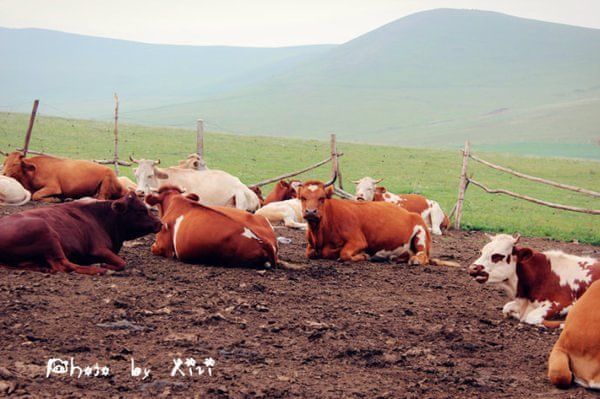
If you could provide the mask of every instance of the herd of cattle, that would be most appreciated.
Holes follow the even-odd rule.
[[[283,223],[286,227],[306,230],[306,256],[311,259],[339,259],[343,261],[390,261],[424,265],[459,266],[454,263],[431,258],[431,234],[441,234],[449,225],[448,219],[437,202],[415,194],[394,194],[377,185],[382,181],[366,177],[356,181],[356,200],[333,199],[334,176],[331,181],[279,181],[265,199],[258,187],[247,187],[238,178],[220,170],[197,170],[199,159],[194,154],[173,167],[159,168],[160,161],[131,159],[137,166],[135,170],[136,182],[117,176],[110,168],[92,162],[47,156],[26,157],[19,151],[6,156],[0,178],[0,205],[23,205],[31,200],[62,203],[15,213],[0,219],[0,265],[11,268],[22,268],[42,271],[102,274],[109,270],[122,270],[126,263],[117,255],[125,241],[156,233],[156,239],[151,248],[153,254],[189,263],[276,267],[283,263],[278,258],[278,241],[271,223]],[[596,259],[576,256],[557,251],[540,252],[519,246],[519,237],[499,233],[482,248],[481,255],[467,270],[478,283],[495,283],[504,287],[512,300],[503,307],[503,314],[533,325],[564,328],[550,356],[548,373],[552,383],[567,388],[573,381],[583,386],[600,389],[600,281],[600,262]],[[566,314],[566,321],[557,320]]]

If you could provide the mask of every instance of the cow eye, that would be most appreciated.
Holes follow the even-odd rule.
[[[504,259],[504,255],[500,254],[493,254],[491,258],[491,259],[493,263],[497,263],[503,260]]]

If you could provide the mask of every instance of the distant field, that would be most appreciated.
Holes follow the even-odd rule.
[[[455,202],[461,160],[458,151],[417,149],[342,143],[338,146],[345,154],[341,159],[345,189],[353,191],[351,180],[367,175],[385,178],[383,183],[390,191],[421,193],[440,202],[443,208],[449,212]],[[576,240],[600,245],[600,217],[550,209],[510,198],[485,194],[476,187],[471,187],[467,193],[463,220],[466,228],[513,233],[517,231],[525,235],[548,237],[564,240]],[[205,142],[206,159],[210,167],[222,169],[238,176],[248,184],[311,164],[326,157],[328,153],[328,143],[324,141],[238,136],[208,133]],[[35,125],[31,148],[76,158],[110,158],[112,150],[112,127],[111,123],[55,118],[40,116]],[[130,125],[120,125],[122,157],[133,154],[138,158],[160,158],[163,165],[171,165],[195,150],[195,133],[190,130]],[[531,174],[600,191],[600,162],[565,159],[524,157],[485,153],[485,159]],[[503,174],[473,163],[470,171],[477,179],[491,187],[501,187],[549,201],[596,209],[600,209],[600,200],[529,182]],[[6,151],[21,145],[27,124],[28,115],[0,113],[0,148]],[[304,176],[325,179],[330,173],[326,167]],[[130,168],[122,168],[125,175],[132,176]]]

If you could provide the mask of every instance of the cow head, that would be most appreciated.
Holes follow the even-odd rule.
[[[506,234],[499,234],[495,236],[489,236],[490,242],[485,245],[481,251],[481,255],[468,269],[470,275],[479,283],[500,283],[505,281],[516,275],[516,269],[517,259],[515,246],[519,240],[520,236],[518,235],[514,237]]]
[[[28,183],[32,178],[36,169],[35,165],[26,160],[25,156],[22,152],[14,151],[16,152],[9,153],[6,158],[3,165],[3,174],[10,177],[14,178],[27,188],[30,187]]]
[[[184,160],[180,160],[178,166],[179,168],[186,169],[203,170],[207,169],[205,161],[197,154],[191,154]]]
[[[298,198],[300,199],[302,207],[302,213],[305,220],[312,224],[318,224],[321,219],[325,202],[332,197],[334,190],[333,185],[338,174],[335,174],[332,180],[326,183],[314,180],[302,183],[298,190]]]
[[[168,209],[170,204],[170,200],[175,196],[180,197],[185,191],[179,187],[172,185],[164,185],[159,189],[157,194],[152,194],[146,195],[145,201],[148,205],[152,206],[156,206],[158,209],[161,218]],[[200,201],[198,195],[192,193],[188,194],[186,198],[192,201],[196,202]]]
[[[357,181],[352,181],[356,186],[355,191],[356,199],[360,201],[373,201],[376,191],[376,185],[384,179],[375,179],[368,177],[364,177]]]
[[[166,179],[170,176],[163,170],[158,168],[155,166],[160,164],[160,159],[156,161],[143,159],[139,160],[135,159],[130,155],[130,160],[134,163],[138,165],[134,170],[137,188],[135,193],[146,195],[150,194],[152,192],[152,188],[156,188],[160,185],[158,179]]]
[[[156,233],[161,230],[162,222],[154,215],[150,211],[145,205],[137,196],[134,191],[129,191],[125,196],[117,200],[112,201],[111,206],[111,210],[118,215],[119,230],[124,240],[134,239],[152,233]]]

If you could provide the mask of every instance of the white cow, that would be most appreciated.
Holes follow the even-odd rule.
[[[31,197],[31,193],[22,186],[16,179],[6,176],[0,175],[0,205],[9,206],[18,206],[23,205],[30,201]]]
[[[290,200],[272,202],[264,206],[257,211],[256,212],[257,215],[261,215],[268,219],[272,223],[278,223],[283,222],[286,227],[307,230],[307,224],[303,222],[301,201],[298,199],[288,199]]]
[[[160,161],[146,160],[137,160],[130,156],[131,161],[139,165],[135,170],[137,192],[147,195],[166,184],[174,185],[186,190],[186,192],[197,194],[202,204],[206,205],[229,206],[252,212],[256,211],[260,206],[259,197],[236,177],[220,170],[209,169],[200,171],[178,167],[158,168]]]

